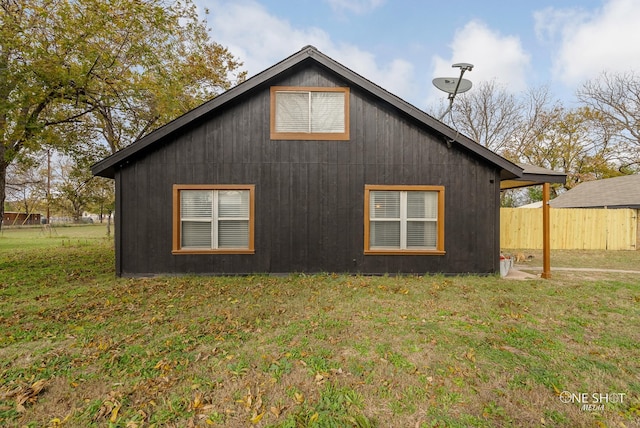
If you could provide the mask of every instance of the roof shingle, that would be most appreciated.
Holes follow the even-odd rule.
[[[612,178],[581,183],[581,184],[552,200],[549,204],[554,208],[598,208],[602,207],[615,208],[640,208],[640,174]]]

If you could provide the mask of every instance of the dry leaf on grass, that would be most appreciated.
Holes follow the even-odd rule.
[[[263,417],[265,413],[266,412],[259,413],[258,415],[257,411],[254,411],[253,417],[250,420],[252,424],[256,424],[260,422],[260,421]]]
[[[276,418],[280,418],[279,417],[286,408],[286,406],[282,405],[278,405],[274,406],[272,406],[270,407],[270,411]]]
[[[45,388],[47,384],[46,380],[41,379],[35,382],[31,385],[27,385],[19,386],[3,395],[4,399],[8,399],[15,398],[16,406],[16,411],[20,413],[24,412],[26,410],[25,405],[30,404],[34,404],[37,400],[38,396]]]
[[[111,423],[116,423],[121,406],[120,401],[116,399],[116,395],[113,391],[110,395],[111,396],[103,401],[99,410],[93,417],[93,421],[96,422],[102,419],[108,418]]]

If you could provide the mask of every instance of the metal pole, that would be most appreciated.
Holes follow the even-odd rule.
[[[449,105],[445,112],[440,116],[439,120],[442,121],[446,115],[448,113],[451,111],[453,103],[458,91],[464,74],[467,69],[471,71],[471,68],[464,66],[461,69],[460,76],[457,82],[456,81],[456,86],[453,93],[449,94]]]

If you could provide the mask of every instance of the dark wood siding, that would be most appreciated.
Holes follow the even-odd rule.
[[[482,160],[455,148],[449,148],[444,140],[419,124],[402,117],[393,108],[355,87],[350,88],[350,141],[273,141],[269,139],[269,87],[264,86],[205,120],[193,124],[176,137],[122,167],[116,177],[119,194],[117,248],[119,252],[117,270],[122,275],[142,275],[162,273],[339,272],[366,273],[418,273],[431,272],[454,273],[493,273],[498,267],[498,221],[499,171]],[[255,255],[172,255],[172,184],[256,184]],[[364,256],[364,188],[365,184],[410,184],[441,185],[445,187],[445,256]],[[295,69],[272,85],[321,86],[350,86],[317,66]]]

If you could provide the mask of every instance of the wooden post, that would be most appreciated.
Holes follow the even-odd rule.
[[[544,183],[543,186],[543,269],[541,277],[546,279],[551,278],[550,263],[550,208],[549,204],[550,192],[550,187],[549,183]]]

